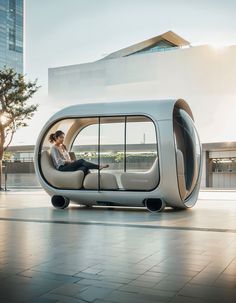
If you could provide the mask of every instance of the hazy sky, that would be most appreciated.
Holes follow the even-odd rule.
[[[109,53],[160,34],[168,30],[172,30],[193,44],[224,43],[236,44],[236,0],[39,0],[26,0],[26,19],[25,38],[26,42],[25,55],[25,71],[32,78],[38,77],[46,90],[47,82],[47,68],[87,62],[96,60]]]
[[[47,75],[49,67],[53,67],[94,61],[112,52],[160,34],[169,30],[173,31],[193,44],[236,44],[236,20],[235,16],[236,8],[236,0],[39,0],[25,0],[25,72],[30,79],[38,78],[39,84],[43,86],[33,101],[40,103],[40,108],[31,124],[31,127],[17,132],[13,144],[21,144],[36,143],[30,139],[31,130],[37,136],[40,124],[44,123],[55,110],[50,104],[50,100],[47,99]]]

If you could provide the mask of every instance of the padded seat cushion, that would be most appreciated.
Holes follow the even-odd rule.
[[[68,172],[64,172],[60,171],[55,168],[51,159],[51,157],[48,151],[43,151],[41,155],[41,167],[43,174],[48,183],[55,187],[62,189],[79,189],[82,187],[84,176],[84,172],[79,170],[78,171]]]
[[[104,189],[111,190],[118,189],[118,186],[116,178],[113,174],[109,173],[100,173],[100,189]],[[91,173],[87,175],[86,176],[83,184],[85,189],[98,189],[98,174],[97,172],[95,173]]]
[[[159,170],[158,159],[156,159],[153,164],[149,171],[143,172],[126,172],[121,174],[121,181],[122,185],[125,190],[151,190],[155,188],[159,182]]]

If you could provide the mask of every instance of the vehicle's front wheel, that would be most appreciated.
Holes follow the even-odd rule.
[[[153,213],[155,213],[162,212],[165,208],[166,204],[162,199],[158,198],[154,199],[155,198],[148,198],[144,200],[144,204],[149,211]]]
[[[58,195],[54,195],[53,197],[52,195],[51,201],[52,205],[56,208],[63,209],[67,208],[69,206],[70,200],[66,197]]]

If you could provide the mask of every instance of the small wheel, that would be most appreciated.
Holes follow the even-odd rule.
[[[51,201],[52,205],[56,208],[63,209],[67,208],[69,206],[70,200],[66,197],[57,195],[53,195],[55,196],[52,196]]]
[[[93,208],[93,205],[84,205],[85,207],[89,209]]]
[[[155,198],[148,198],[144,200],[144,204],[149,211],[153,213],[155,213],[162,212],[165,208],[166,204],[162,199],[158,198],[154,199]]]

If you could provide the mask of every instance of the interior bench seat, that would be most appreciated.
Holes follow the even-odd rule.
[[[118,186],[117,181],[115,175],[114,175],[110,173],[100,173],[100,189],[110,190],[114,190],[118,189]],[[85,176],[84,182],[83,184],[85,189],[98,189],[98,172],[94,173],[89,173],[89,174]]]
[[[158,159],[156,159],[153,164],[152,166],[148,171],[144,172],[126,172],[121,174],[121,181],[122,185],[125,190],[151,190],[155,188],[159,182],[159,170]]]
[[[64,172],[57,170],[54,166],[50,155],[48,151],[43,151],[41,154],[41,167],[43,174],[43,175],[49,184],[57,188],[62,189],[79,189],[82,187],[83,183],[84,176],[84,172],[80,170],[76,171],[68,172]]]

